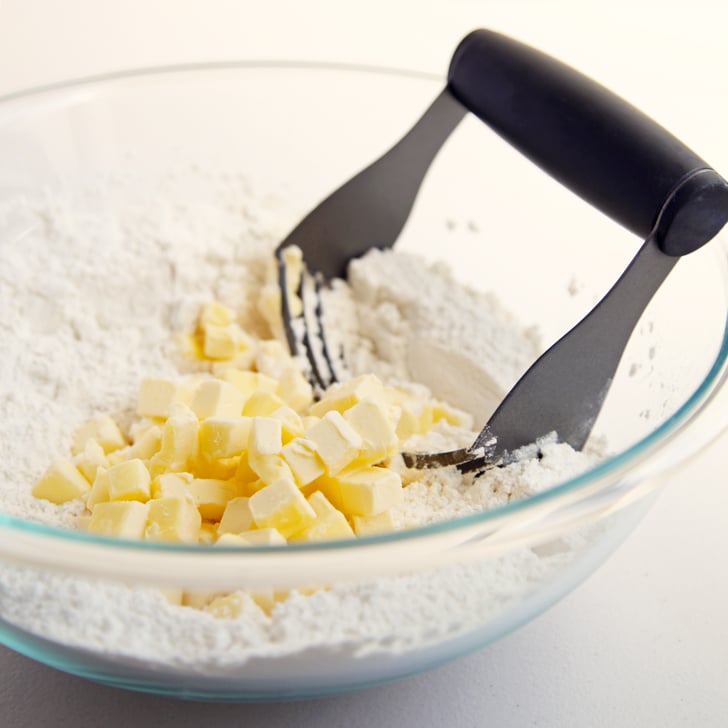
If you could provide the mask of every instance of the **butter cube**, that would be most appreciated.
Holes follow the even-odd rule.
[[[86,498],[86,507],[89,511],[93,511],[94,507],[99,503],[110,501],[108,474],[106,469],[100,467],[97,471],[96,476]]]
[[[354,531],[357,536],[361,537],[386,533],[395,530],[395,525],[390,510],[386,510],[376,515],[370,516],[353,516],[352,520]]]
[[[226,595],[218,597],[205,606],[203,609],[217,619],[236,619],[241,615],[246,607],[252,601],[249,595],[242,591],[237,591]]]
[[[220,373],[219,378],[232,385],[242,393],[246,399],[258,391],[265,391],[274,393],[278,387],[278,380],[260,373],[249,371],[243,371],[239,369],[229,368]]]
[[[296,365],[288,365],[280,374],[277,393],[292,409],[298,412],[302,412],[313,403],[313,390],[309,382]]]
[[[185,471],[189,462],[196,457],[198,448],[198,437],[199,423],[195,414],[185,405],[177,403],[172,406],[169,417],[164,425],[160,450],[151,460],[153,471],[155,475],[165,471]]]
[[[88,482],[92,483],[94,480],[99,467],[106,467],[109,463],[108,458],[103,449],[95,439],[91,438],[86,443],[83,451],[77,463],[78,468]]]
[[[251,456],[276,454],[280,453],[282,446],[282,423],[279,419],[268,417],[256,417],[252,419],[248,443],[248,451]]]
[[[214,479],[194,479],[188,486],[189,490],[202,517],[207,520],[216,521],[220,520],[229,501],[240,495],[239,488],[234,482]]]
[[[278,529],[274,528],[262,528],[241,532],[238,536],[245,541],[247,545],[284,545],[287,543],[286,539]]]
[[[354,533],[345,516],[332,505],[321,491],[316,491],[307,499],[317,515],[315,522],[295,536],[296,540],[311,541],[318,541],[327,539],[346,538],[354,537]]]
[[[152,481],[150,487],[150,494],[152,499],[177,498],[189,498],[188,484],[193,480],[192,475],[188,473],[168,473],[156,476]]]
[[[329,388],[322,399],[310,408],[310,414],[321,417],[332,409],[342,413],[364,399],[372,399],[376,401],[384,401],[386,397],[384,386],[380,379],[372,374],[365,374],[335,385]]]
[[[129,457],[136,458],[143,460],[149,460],[160,450],[162,441],[162,428],[157,425],[153,425],[137,436],[133,444],[129,449]]]
[[[33,496],[40,499],[45,499],[57,504],[80,498],[88,492],[90,487],[89,483],[76,466],[67,459],[59,459],[50,466],[32,489]]]
[[[201,525],[198,538],[200,544],[206,545],[210,545],[215,543],[217,539],[217,525],[209,522],[203,522]]]
[[[229,480],[235,477],[241,457],[239,456],[214,460],[201,456],[195,460],[191,467],[191,470],[195,478],[208,478],[224,480]]]
[[[201,516],[196,506],[185,497],[169,497],[148,501],[148,523],[145,530],[146,539],[155,540],[192,543],[198,542],[201,521]]]
[[[249,545],[248,542],[237,534],[231,533],[225,533],[220,535],[214,543],[215,546],[228,547],[244,547]]]
[[[134,500],[144,502],[149,500],[151,479],[150,474],[143,462],[138,458],[120,463],[109,468],[106,473],[108,480],[109,500],[116,501]]]
[[[211,460],[228,458],[239,455],[244,452],[247,448],[252,422],[251,418],[240,416],[235,417],[211,417],[205,420],[200,424],[199,435],[199,446],[200,454]]]
[[[349,409],[344,414],[345,420],[358,432],[362,439],[362,445],[358,460],[364,464],[374,464],[390,457],[398,452],[399,442],[390,416],[378,402],[370,399],[364,399]]]
[[[136,501],[117,501],[119,502],[98,503],[94,508],[88,527],[89,532],[101,535],[133,539],[139,539],[143,537],[147,519],[147,505]]]
[[[178,382],[167,379],[155,377],[148,377],[142,380],[139,393],[137,407],[137,413],[142,416],[164,418],[169,416],[170,408],[175,400],[179,386]]]
[[[193,591],[184,591],[182,597],[182,605],[196,609],[201,610],[218,598],[225,595],[219,591],[203,590],[195,590]]]
[[[252,529],[254,524],[247,497],[238,497],[230,500],[227,504],[217,529],[218,534],[232,533],[237,534]]]
[[[341,415],[338,411],[334,410],[328,412],[306,432],[306,437],[314,443],[319,457],[323,463],[328,474],[332,475],[337,473],[349,464],[359,455],[359,451],[362,445],[362,438]]]
[[[246,401],[242,409],[243,415],[250,417],[264,417],[270,415],[281,407],[285,406],[285,402],[277,395],[271,392],[261,391],[256,391]]]
[[[236,388],[227,382],[215,378],[211,378],[201,382],[197,388],[191,403],[190,407],[200,420],[212,417],[222,417],[239,416],[242,412],[246,397]]]
[[[312,524],[316,516],[315,512],[292,480],[286,479],[281,479],[265,487],[250,497],[249,506],[255,522],[259,528],[276,528],[283,536],[287,538],[305,529]]]
[[[235,318],[234,312],[228,307],[217,301],[210,301],[202,306],[199,318],[199,325],[203,330],[210,326],[226,326],[234,322]]]
[[[376,515],[399,503],[403,497],[401,478],[395,471],[384,468],[373,466],[349,470],[343,473],[339,473],[336,479],[341,500],[341,510],[348,515],[355,516],[371,516]]]
[[[282,448],[282,457],[292,472],[298,485],[302,487],[307,485],[324,474],[324,466],[316,451],[316,445],[310,440],[303,438],[296,438]]]
[[[90,439],[95,439],[102,448],[107,454],[126,445],[126,441],[118,426],[110,416],[106,415],[97,415],[77,430],[73,435],[72,452],[78,454],[83,452],[86,442]]]
[[[221,360],[229,360],[233,358],[237,350],[237,345],[238,339],[235,328],[230,325],[221,326],[212,324],[207,326],[204,330],[203,352],[207,358]]]
[[[268,484],[284,478],[293,480],[293,475],[291,469],[280,454],[265,454],[261,455],[249,453],[248,463],[250,467],[264,483]]]
[[[302,419],[291,407],[285,405],[280,407],[271,413],[270,417],[281,420],[282,432],[282,443],[285,444],[297,437],[303,436],[304,430]]]

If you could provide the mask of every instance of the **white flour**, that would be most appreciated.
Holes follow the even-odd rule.
[[[13,516],[72,526],[78,506],[57,507],[30,497],[30,486],[52,459],[67,453],[72,430],[99,410],[126,416],[142,376],[173,373],[180,366],[171,335],[190,327],[200,304],[214,298],[236,308],[244,326],[261,329],[255,313],[255,295],[264,279],[267,253],[287,229],[280,201],[255,198],[243,179],[186,169],[170,175],[149,190],[138,180],[109,180],[84,195],[54,194],[42,199],[12,198],[0,203],[0,311],[0,509]],[[250,600],[239,619],[222,621],[197,610],[169,605],[157,591],[5,566],[0,571],[0,616],[18,627],[67,645],[120,659],[136,659],[173,668],[202,670],[249,665],[261,660],[314,654],[338,661],[375,652],[395,654],[462,635],[503,612],[576,555],[565,545],[548,556],[528,549],[486,562],[359,585],[341,585],[307,596],[294,592],[268,615]],[[429,268],[416,258],[376,252],[352,267],[350,286],[339,285],[329,296],[330,331],[345,345],[353,372],[374,370],[383,377],[424,382],[438,395],[472,412],[477,427],[536,353],[535,337],[517,324],[492,296],[460,288],[443,267]],[[405,488],[405,501],[393,514],[399,527],[425,524],[490,508],[544,489],[593,463],[596,457],[553,443],[543,446],[543,457],[492,470],[472,484],[452,470],[431,470]],[[436,449],[469,444],[473,434],[442,426],[421,447]]]

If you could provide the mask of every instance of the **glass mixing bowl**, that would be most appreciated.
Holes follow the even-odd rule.
[[[0,638],[11,648],[62,670],[116,686],[186,697],[227,700],[282,699],[335,693],[372,685],[421,671],[483,646],[541,613],[592,573],[642,517],[664,475],[690,459],[725,427],[728,411],[726,379],[727,245],[725,232],[677,265],[636,328],[595,430],[613,453],[593,469],[532,497],[486,512],[407,531],[349,541],[235,549],[113,541],[12,516],[0,488]],[[234,209],[235,199],[216,196],[206,169],[231,178],[242,173],[260,201],[272,196],[285,201],[270,230],[256,232],[278,240],[307,209],[400,137],[438,93],[443,81],[427,75],[382,69],[282,63],[239,63],[133,72],[55,86],[7,97],[0,104],[0,256],[27,264],[45,231],[26,227],[16,211],[40,196],[48,203],[89,186],[98,192],[75,197],[76,225],[83,229],[85,211],[126,233],[119,203],[135,196],[156,201],[174,231],[174,210],[190,204]],[[398,247],[447,262],[462,282],[493,291],[522,322],[537,326],[546,347],[587,312],[624,268],[640,242],[547,178],[473,118],[466,118],[435,160]],[[296,634],[274,614],[255,623],[217,621],[146,597],[160,588],[211,590],[293,590],[324,585],[313,596],[295,592],[305,630]],[[90,248],[77,249],[78,235],[46,247],[42,274],[48,279],[47,326],[35,336],[60,337],[66,328],[64,299],[78,293],[64,288],[60,260],[82,266]],[[112,276],[107,283],[117,305],[139,308],[145,286],[116,286]],[[8,352],[18,326],[0,328],[0,372],[13,368]],[[115,361],[101,350],[111,387],[115,386]],[[42,471],[57,444],[49,443],[49,451],[34,454]],[[241,231],[256,222],[254,208],[240,216]],[[368,637],[346,633],[353,614]],[[0,403],[9,401],[12,386],[0,380]],[[163,627],[157,627],[151,606],[168,614]],[[49,366],[49,397],[60,382]],[[114,194],[99,192],[108,179],[115,180]],[[168,265],[183,251],[168,246]]]

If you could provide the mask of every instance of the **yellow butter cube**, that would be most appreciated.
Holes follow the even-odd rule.
[[[348,515],[355,516],[374,516],[401,502],[403,495],[401,479],[397,473],[389,469],[373,466],[354,469],[338,474],[336,478],[341,504],[341,510]]]
[[[229,501],[240,495],[239,488],[235,482],[213,479],[195,479],[187,486],[202,517],[207,520],[216,521],[220,520]]]
[[[288,406],[284,405],[272,412],[269,417],[281,420],[282,432],[282,443],[285,444],[297,437],[303,436],[304,430],[302,419],[297,412]]]
[[[173,403],[170,407],[170,416],[171,416],[175,405],[184,405],[189,408],[196,394],[197,390],[201,383],[209,379],[208,375],[200,373],[187,376],[178,380],[177,392]]]
[[[280,453],[282,446],[282,423],[279,419],[268,417],[254,417],[251,423],[248,444],[248,451],[250,456],[267,455],[276,454]]]
[[[126,441],[118,426],[110,416],[106,415],[97,415],[77,430],[73,435],[72,452],[78,454],[83,452],[86,442],[90,439],[95,439],[102,448],[107,454],[126,445]]]
[[[291,408],[298,412],[303,412],[313,401],[313,390],[309,382],[296,365],[288,365],[280,374],[277,393]]]
[[[248,542],[237,534],[231,533],[225,533],[219,535],[217,539],[214,543],[215,546],[226,547],[244,547],[249,545]]]
[[[200,424],[199,435],[199,444],[200,454],[211,460],[229,458],[239,455],[247,449],[252,421],[249,417],[238,416],[236,417],[211,417],[205,420]]]
[[[259,528],[276,528],[283,536],[287,538],[307,528],[315,519],[316,513],[292,480],[286,479],[281,479],[265,487],[250,497],[249,506],[255,522]]]
[[[357,461],[365,464],[374,464],[390,457],[397,453],[399,445],[399,441],[390,415],[380,403],[370,399],[364,399],[346,411],[343,418],[358,432],[362,439],[362,446]]]
[[[201,522],[201,516],[196,506],[185,497],[169,497],[158,499],[150,500],[148,504],[148,521],[145,531],[146,538],[152,540],[194,543],[198,541]]]
[[[92,485],[86,496],[86,508],[92,512],[96,504],[110,501],[108,474],[106,469],[100,467],[97,471],[96,476]]]
[[[200,313],[199,320],[200,328],[205,329],[209,326],[226,326],[234,322],[235,318],[234,312],[228,307],[217,301],[210,301],[202,306]]]
[[[202,610],[216,599],[225,595],[222,592],[209,590],[196,590],[192,591],[184,591],[182,597],[182,605],[196,609]]]
[[[256,392],[259,391],[276,392],[278,385],[277,380],[273,378],[257,372],[247,371],[243,371],[239,369],[231,368],[221,372],[219,378],[235,387],[241,392],[246,399]]]
[[[93,483],[99,467],[107,467],[109,463],[107,455],[97,441],[91,438],[86,443],[82,454],[76,464],[79,470],[84,476],[88,482]]]
[[[136,458],[143,460],[149,460],[160,450],[162,439],[162,428],[156,424],[147,429],[135,439],[134,443],[129,449],[129,457]]]
[[[275,528],[262,528],[241,532],[238,536],[245,541],[247,545],[284,545],[288,542],[281,532]]]
[[[318,541],[327,539],[346,538],[354,537],[354,533],[344,514],[333,506],[321,491],[314,491],[307,500],[316,513],[316,520],[308,528],[296,535],[295,540],[312,541]]]
[[[307,430],[306,438],[314,442],[319,457],[323,463],[328,474],[332,475],[337,473],[349,464],[358,456],[362,443],[362,438],[343,417],[337,410],[330,410],[319,421]]]
[[[243,407],[242,412],[245,416],[254,417],[264,417],[269,416],[278,409],[285,406],[285,402],[280,397],[274,393],[265,391],[257,391],[248,398]]]
[[[324,465],[316,451],[316,445],[310,440],[303,438],[296,438],[282,448],[281,454],[284,460],[289,467],[298,485],[305,486],[324,474]]]
[[[200,420],[212,417],[228,417],[241,415],[246,398],[238,389],[229,383],[216,378],[212,378],[203,381],[198,385],[191,403],[190,407]]]
[[[178,391],[179,383],[173,380],[155,377],[147,377],[141,382],[138,398],[137,413],[143,416],[150,417],[165,418],[169,416],[170,408],[174,402]]]
[[[183,590],[169,587],[159,588],[158,591],[168,604],[175,606],[181,606],[183,598]]]
[[[286,462],[280,454],[266,454],[260,455],[249,454],[248,461],[249,466],[254,473],[266,484],[272,483],[282,478],[293,479],[292,471]]]
[[[235,477],[241,457],[239,456],[214,460],[200,455],[194,462],[191,468],[195,478],[210,478],[224,480],[228,480]]]
[[[361,537],[386,533],[395,530],[395,524],[390,510],[386,510],[376,515],[370,516],[353,516],[352,520],[354,531],[357,536]]]
[[[336,384],[329,388],[321,400],[313,405],[310,409],[310,414],[321,417],[332,409],[342,413],[364,399],[372,399],[376,401],[382,401],[386,399],[384,386],[380,379],[372,374],[366,374],[351,379],[345,382]]]
[[[59,459],[48,468],[32,489],[33,496],[40,499],[45,499],[54,503],[59,504],[82,497],[88,492],[90,487],[89,483],[76,466],[67,459]]]
[[[215,543],[217,539],[217,525],[209,522],[203,522],[200,528],[198,540],[200,544],[206,545],[210,545]]]
[[[236,327],[229,325],[222,326],[218,325],[209,325],[204,330],[203,352],[207,358],[219,360],[229,360],[233,358],[238,348],[238,337]]]
[[[151,479],[149,471],[141,460],[134,459],[120,463],[109,468],[106,473],[108,480],[109,500],[114,501],[132,500],[144,502],[150,498],[150,489]]]
[[[242,591],[237,591],[226,595],[215,598],[208,604],[203,609],[217,619],[236,619],[242,614],[246,606],[252,601],[249,595]]]
[[[218,534],[232,533],[237,534],[251,529],[254,525],[252,513],[250,509],[247,497],[238,497],[230,500],[227,504],[217,529]]]
[[[164,425],[160,450],[151,460],[152,468],[155,475],[166,471],[186,471],[188,463],[196,457],[198,449],[198,437],[199,423],[195,414],[187,406],[177,402],[171,409],[170,416]]]
[[[168,473],[156,476],[152,481],[150,487],[150,494],[152,499],[175,498],[189,498],[188,484],[193,480],[191,473]]]
[[[143,537],[147,520],[147,504],[136,501],[116,501],[118,502],[99,503],[95,506],[88,525],[89,531],[100,535],[134,539],[139,539]]]

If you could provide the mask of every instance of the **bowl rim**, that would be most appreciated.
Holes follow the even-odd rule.
[[[608,457],[590,468],[539,493],[487,510],[405,530],[350,539],[338,539],[314,543],[292,543],[284,546],[215,547],[215,554],[245,553],[252,555],[341,551],[352,552],[375,545],[414,540],[502,521],[526,513],[547,503],[557,503],[567,497],[583,494],[586,499],[594,492],[589,486],[602,481],[599,491],[614,484],[614,480],[606,481],[609,476],[618,476],[642,465],[667,442],[687,428],[698,414],[708,406],[728,380],[728,307],[721,344],[715,359],[708,371],[690,396],[662,423],[627,448]],[[292,70],[389,75],[406,79],[444,83],[440,74],[396,67],[349,63],[284,59],[257,59],[253,60],[231,60],[138,67],[59,81],[10,92],[0,97],[0,121],[5,107],[20,101],[60,92],[69,92],[97,85],[109,86],[139,79],[221,71],[279,71]],[[32,536],[32,543],[37,545],[39,536],[47,543],[59,539],[90,547],[103,546],[106,552],[142,551],[169,554],[204,553],[211,557],[210,546],[199,544],[179,544],[112,538],[92,535],[82,531],[19,518],[0,511],[0,531],[7,530]],[[5,551],[0,539],[0,555]],[[721,425],[720,430],[728,426],[727,420]],[[724,266],[728,260],[724,250]]]

